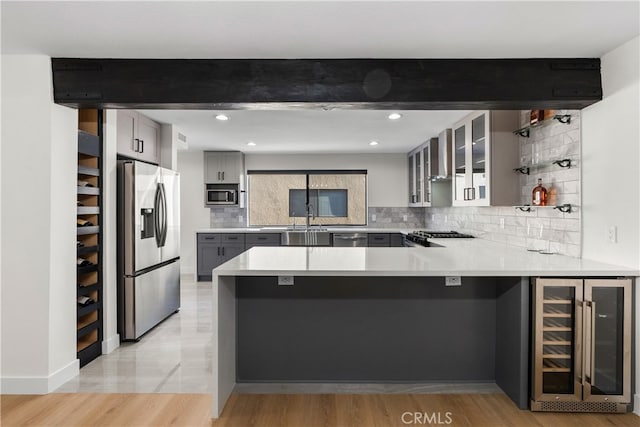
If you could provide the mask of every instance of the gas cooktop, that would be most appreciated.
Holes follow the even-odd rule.
[[[455,231],[415,231],[412,233],[417,233],[423,235],[427,237],[436,238],[473,238],[474,236],[467,234],[460,233]]]
[[[473,238],[474,236],[467,234],[460,233],[453,231],[430,231],[419,230],[409,233],[406,237],[408,241],[427,247],[430,246],[429,238]]]

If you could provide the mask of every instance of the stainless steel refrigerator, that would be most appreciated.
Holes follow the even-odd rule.
[[[180,306],[180,245],[179,174],[174,171],[138,161],[122,160],[118,162],[118,313],[118,328],[121,340],[137,340],[145,333],[162,321],[179,310]]]

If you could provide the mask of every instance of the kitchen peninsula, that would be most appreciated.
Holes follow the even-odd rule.
[[[529,364],[532,352],[530,339],[531,278],[613,278],[639,276],[639,271],[589,260],[556,255],[545,255],[479,239],[434,240],[440,247],[421,248],[256,247],[250,249],[213,270],[213,417],[217,418],[237,383],[280,383],[285,382],[330,383],[495,383],[521,408],[527,408],[530,396]]]

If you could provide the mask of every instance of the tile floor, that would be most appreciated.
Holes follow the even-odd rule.
[[[81,369],[79,375],[57,389],[56,393],[212,393],[211,306],[211,282],[194,282],[192,276],[181,276],[181,310],[149,332],[138,343],[124,343],[110,354],[101,356]],[[388,394],[409,393],[492,393],[501,391],[494,383],[367,384],[333,383],[274,383],[270,384],[238,384],[235,391],[239,393],[294,393],[298,394],[317,393],[384,393]]]
[[[193,282],[192,276],[182,276],[181,281],[181,310],[149,332],[137,343],[124,343],[110,354],[101,356],[81,369],[79,375],[56,390],[61,393],[75,392],[130,393],[208,393],[212,392],[211,373],[211,282]]]

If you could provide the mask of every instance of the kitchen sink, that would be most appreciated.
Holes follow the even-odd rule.
[[[282,232],[282,246],[330,246],[331,242],[331,234],[326,230],[299,230],[293,231]]]

